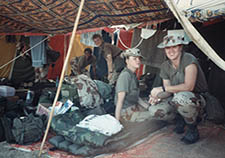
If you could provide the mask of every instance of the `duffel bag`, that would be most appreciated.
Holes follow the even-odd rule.
[[[44,116],[36,117],[32,114],[29,114],[28,116],[17,118],[14,119],[13,122],[12,132],[15,138],[16,143],[23,145],[31,144],[38,141],[42,138],[44,131],[45,123],[46,118]]]

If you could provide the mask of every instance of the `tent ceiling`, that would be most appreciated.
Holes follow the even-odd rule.
[[[25,33],[23,32],[42,33],[55,34],[71,32],[73,28],[74,21],[79,7],[80,1],[78,0],[12,0],[8,1],[0,1],[0,33]],[[167,19],[173,17],[171,12],[169,11],[163,0],[95,0],[86,0],[82,13],[78,29],[80,30],[84,29],[95,28],[112,25],[127,24],[143,22],[157,20]]]
[[[78,0],[14,0],[6,1],[4,0],[0,2],[0,33],[23,33],[27,32],[36,33],[43,33],[54,34],[67,33],[72,31],[75,18],[79,7],[80,1]],[[172,13],[168,9],[166,5],[163,0],[86,0],[79,23],[79,30],[102,27],[112,25],[128,24],[135,23],[167,19],[173,17]]]

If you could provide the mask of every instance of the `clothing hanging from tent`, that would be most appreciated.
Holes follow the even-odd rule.
[[[165,60],[166,56],[164,54],[164,50],[162,49],[157,48],[157,46],[162,40],[166,33],[166,32],[161,31],[157,31],[153,36],[148,39],[144,39],[138,48],[140,49],[141,53],[145,58],[143,62],[146,65],[154,67],[160,68],[161,63]],[[132,41],[132,47],[136,46],[139,42],[141,39],[141,29],[135,29],[133,34]]]
[[[56,51],[60,52],[60,56],[55,63],[50,66],[48,70],[48,77],[46,78],[51,79],[55,79],[61,75],[62,67],[63,67],[64,57],[64,51],[65,47],[64,43],[66,39],[65,40],[65,36],[61,35],[56,36],[52,37],[49,44],[52,49]]]
[[[32,66],[35,67],[43,67],[44,64],[47,64],[46,50],[46,46],[44,40],[42,43],[41,41],[46,37],[42,36],[30,36],[30,46],[32,49],[31,50],[32,62]],[[40,44],[37,43],[41,42]],[[33,46],[35,48],[32,48]],[[35,46],[36,45],[38,46]]]

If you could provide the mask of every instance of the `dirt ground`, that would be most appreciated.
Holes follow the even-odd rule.
[[[0,158],[37,158],[39,153],[38,151],[24,151],[16,149],[12,147],[6,142],[1,142],[0,145]],[[49,158],[49,156],[47,155],[42,155],[42,158]]]

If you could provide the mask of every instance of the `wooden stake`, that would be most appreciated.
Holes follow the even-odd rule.
[[[42,152],[45,141],[47,137],[48,132],[49,130],[53,115],[55,107],[55,105],[58,99],[60,91],[64,77],[66,68],[67,68],[67,64],[71,53],[72,47],[74,41],[77,28],[81,13],[83,8],[84,2],[86,0],[81,0],[81,1],[78,12],[76,19],[74,23],[74,26],[72,34],[70,41],[70,42],[67,55],[66,56],[60,78],[59,83],[54,101],[52,106],[52,110],[51,110],[47,126],[44,137],[42,141],[41,147],[40,148],[39,157],[41,157]]]

